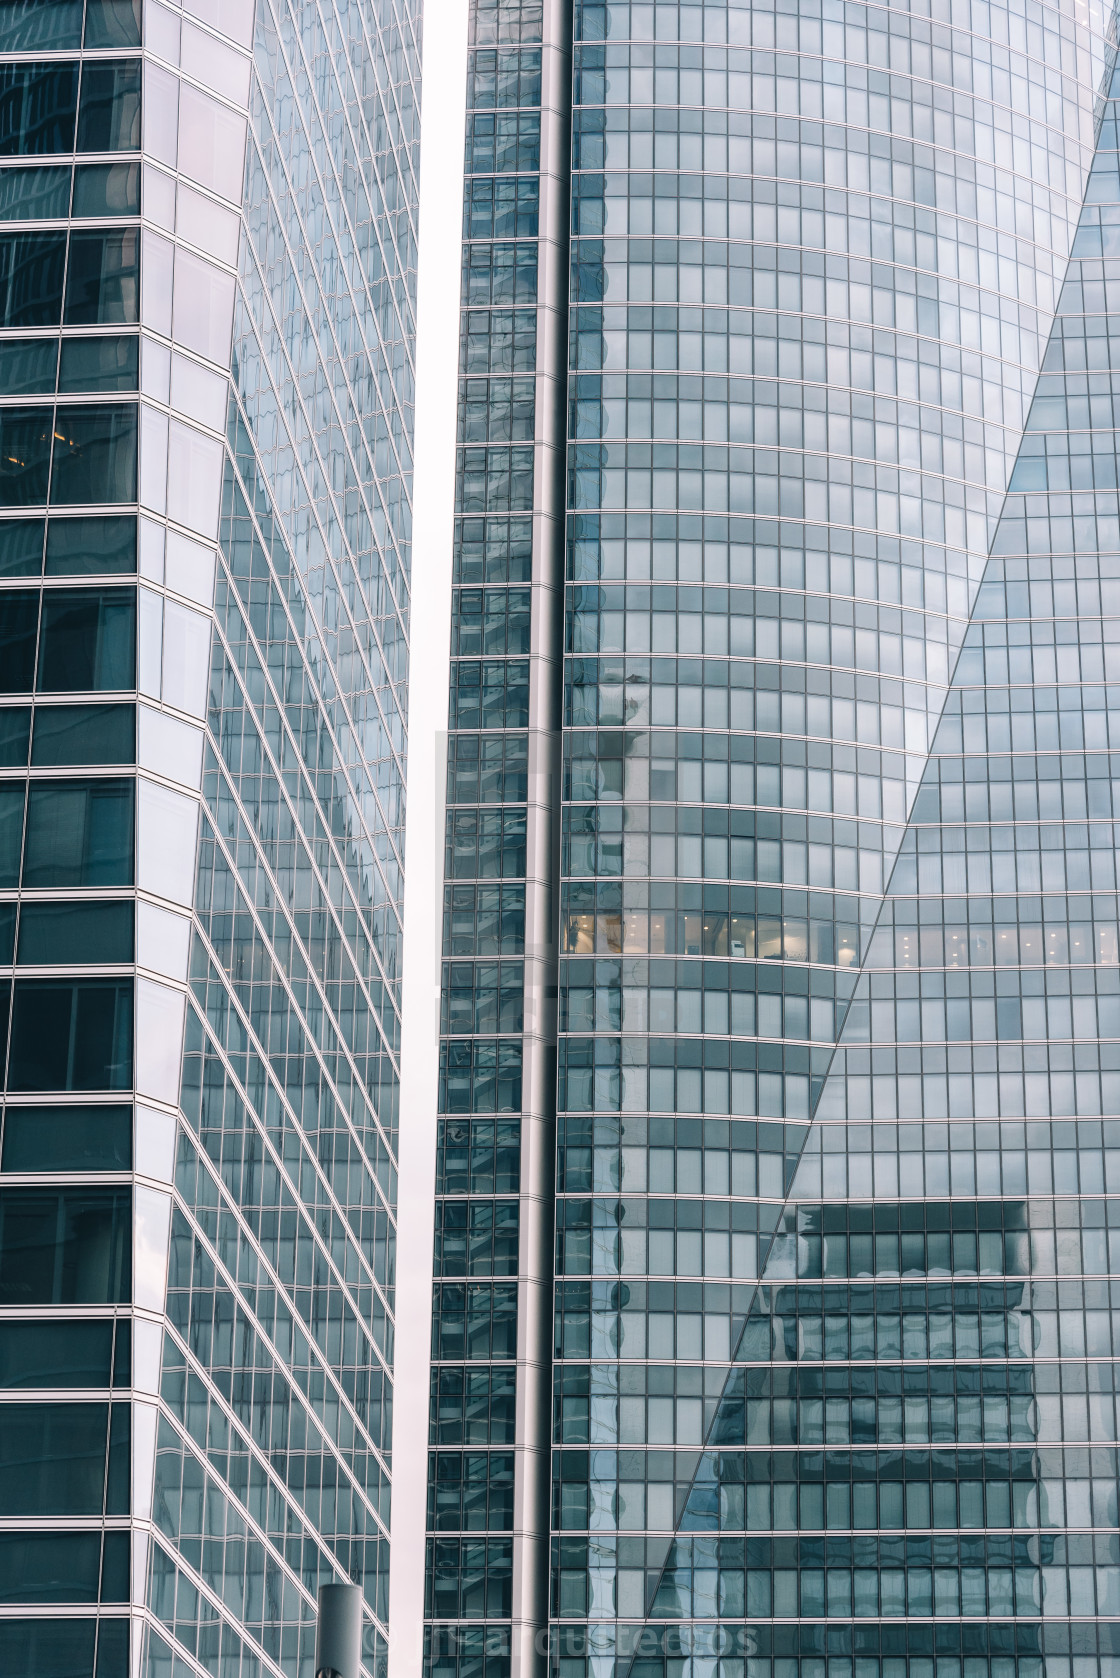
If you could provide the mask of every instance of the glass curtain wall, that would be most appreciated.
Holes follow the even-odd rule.
[[[352,1577],[364,1587],[366,1669],[384,1660],[387,1602],[401,878],[408,619],[418,64],[415,8],[190,1],[185,8],[120,0],[30,0],[0,7],[0,949],[5,1079],[0,1179],[0,1668],[44,1678],[114,1678],[235,1672],[311,1678],[318,1584]]]
[[[994,1096],[998,1031],[1076,1082],[1077,1048],[1020,1041],[1098,1031],[1082,1002],[1066,1031],[1027,1005],[1052,985],[1033,975],[1010,1012],[966,910],[941,894],[982,893],[990,943],[1020,917],[1004,849],[1010,829],[937,825],[1011,820],[1012,758],[960,755],[1057,749],[1058,706],[1083,704],[1019,662],[977,745],[978,661],[1011,625],[979,625],[985,564],[1051,589],[1052,547],[1100,549],[1094,522],[1026,550],[1014,498],[998,524],[1086,193],[1108,195],[1109,163],[1091,170],[1109,42],[1105,10],[972,8],[579,6],[575,18],[567,646],[557,1199],[552,1614],[558,1672],[780,1678],[850,1675],[999,1671],[1096,1654],[1097,1627],[1039,1632],[1039,1615],[1108,1615],[1107,1537],[1058,1538],[1042,1480],[1067,1479],[1080,1525],[1096,1468],[1042,1462],[1060,1412],[1042,1387],[1069,1380],[1090,1416],[1089,1367],[1043,1365],[1058,1332],[1023,1273],[1033,1260],[1051,1278],[1058,1210],[1003,1198],[990,1159],[1022,1157],[1024,1115],[1074,1114],[1073,1096]],[[1023,608],[1022,642],[1043,646],[1067,607],[1042,593]],[[1020,772],[1034,783],[1090,761],[1026,756]],[[1038,939],[1052,914],[1069,949],[1074,910],[1039,897]],[[1052,708],[1053,731],[999,746],[1003,724],[1031,728]],[[1075,266],[1066,305],[1105,310],[1105,287],[1080,297]],[[1061,1210],[1074,1227],[1097,1217],[1095,1201]]]
[[[1114,1669],[1120,1564],[1114,1344],[1120,997],[1115,915],[1113,575],[1120,564],[1120,507],[1112,474],[1115,434],[1109,329],[1110,229],[1120,222],[1114,81],[1061,299],[1008,494],[945,708],[864,966],[725,1389],[650,1604],[650,1628],[669,1626],[674,1653],[715,1645],[684,1622],[711,1606],[741,1625],[742,1653],[779,1671],[830,1669],[934,1672],[1096,1673]]]
[[[5,1671],[124,1678],[130,1669],[133,1230],[142,1194],[131,1176],[143,1146],[136,1088],[137,561],[141,84],[139,17],[131,6],[80,2],[39,10],[6,7],[0,15],[0,690],[0,1006],[5,1075],[0,1167],[0,1665]]]
[[[425,1669],[444,1678],[500,1678],[543,1658],[532,1642],[547,1618],[552,1196],[555,1095],[555,940],[563,493],[570,29],[562,7],[538,0],[471,0],[469,40],[443,922],[443,953],[428,1477]]]
[[[1116,115],[1102,100],[1115,51],[1108,9],[579,5],[573,18],[565,652],[555,1204],[550,1647],[559,1674],[805,1678],[923,1678],[1111,1669],[1116,1497],[1109,1266],[1115,881],[1108,764],[1109,578],[1116,519],[1108,324]],[[525,11],[474,12],[464,247],[463,336],[431,1429],[428,1664],[442,1673],[529,1671],[534,1651],[517,1633],[517,1570],[529,1564],[515,1486],[541,1421],[523,1399],[527,1095],[500,1074],[529,1052],[520,904],[531,902],[532,846],[509,879],[482,855],[483,810],[530,798],[538,549],[511,570],[518,507],[509,488],[539,435],[541,359],[517,361],[516,306],[548,308],[532,281],[548,132],[523,81]],[[519,728],[529,782],[503,779]],[[504,709],[516,670],[526,696],[514,721]]]

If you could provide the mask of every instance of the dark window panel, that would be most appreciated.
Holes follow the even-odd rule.
[[[69,325],[135,324],[138,319],[139,282],[139,233],[135,228],[72,234],[67,276],[64,321]]]
[[[0,785],[0,887],[13,888],[18,885],[20,866],[25,795],[25,784],[21,782],[6,782]]]
[[[90,1604],[98,1602],[101,1557],[101,1535],[96,1532],[6,1532],[0,1535],[0,1603],[69,1603]]]
[[[110,1384],[113,1349],[113,1325],[111,1321],[55,1319],[38,1321],[10,1320],[0,1323],[0,1389],[107,1388]]]
[[[0,903],[0,965],[10,965],[13,959],[16,910],[14,902]]]
[[[7,64],[0,66],[0,155],[33,155],[73,151],[77,100],[78,62],[58,64]]]
[[[132,1383],[131,1352],[131,1320],[127,1317],[117,1317],[113,1353],[113,1362],[112,1383],[113,1387],[130,1387]]]
[[[13,1006],[12,1049],[9,1062],[8,1087],[12,1091],[123,1090],[132,1086],[133,982],[102,979],[66,981],[28,979],[17,981]]]
[[[39,592],[30,590],[5,590],[0,595],[0,692],[21,692],[29,690],[32,684],[38,628]]]
[[[110,1531],[105,1534],[100,1589],[100,1601],[104,1603],[126,1603],[129,1599],[130,1573],[130,1536],[128,1532]]]
[[[87,49],[104,49],[138,47],[141,43],[141,0],[87,0],[84,44]]]
[[[135,591],[126,587],[103,590],[51,590],[46,593],[43,605],[37,684],[39,692],[91,691],[132,688],[135,684],[136,650]]]
[[[515,1194],[519,1187],[520,1128],[517,1119],[475,1118],[441,1119],[438,1128],[436,1194]]]
[[[104,1503],[109,1407],[107,1403],[5,1404],[0,1429],[0,1516],[11,1517],[34,1515],[101,1516]]]
[[[128,1189],[123,1188],[7,1189],[0,1191],[0,1303],[5,1305],[126,1304],[131,1296],[131,1198]]]
[[[135,335],[118,337],[70,338],[62,340],[58,387],[61,394],[70,394],[104,392],[128,392],[138,389],[139,359],[139,338]]]
[[[0,411],[0,506],[25,506],[46,504],[49,477],[53,416],[53,410],[49,405],[33,408],[7,408]]]
[[[428,1464],[428,1529],[435,1531],[475,1530],[506,1531],[512,1530],[513,1454],[504,1452],[464,1453],[456,1451],[431,1453]]]
[[[0,768],[22,767],[26,764],[31,715],[29,707],[23,706],[0,707]]]
[[[498,520],[474,518],[457,519],[456,524],[453,580],[457,584],[473,584],[528,583],[531,579],[532,557],[532,524],[529,518],[518,517]],[[535,316],[528,311],[523,314],[507,316],[511,321],[524,320],[535,324]]]
[[[78,50],[82,43],[83,8],[81,0],[3,0],[0,4],[0,52],[24,52],[42,49],[53,51]]]
[[[0,344],[0,390],[6,396],[53,395],[57,378],[58,345],[55,339],[9,340]]]
[[[134,515],[116,516],[95,515],[82,517],[52,517],[48,526],[45,567],[47,576],[99,574],[132,575],[136,570],[136,519]]]
[[[35,1674],[37,1678],[91,1678],[98,1621],[92,1618],[52,1617],[0,1619],[0,1670],[9,1674]],[[66,9],[64,0],[59,9]]]
[[[20,965],[81,966],[131,962],[134,958],[133,906],[131,900],[119,902],[24,902],[21,912],[17,960]]]
[[[132,1106],[47,1106],[21,1107],[8,1105],[4,1118],[0,1171],[19,1172],[130,1170],[132,1159]]]
[[[129,1666],[129,1619],[121,1617],[103,1618],[99,1620],[96,1678],[128,1678]]]
[[[52,505],[92,504],[136,500],[137,461],[137,413],[134,404],[108,406],[59,408],[56,413],[51,496]]]
[[[0,577],[40,576],[42,568],[42,552],[45,521],[41,518],[18,518],[0,521]]]
[[[0,221],[63,219],[68,215],[71,196],[72,168],[68,164],[60,166],[7,167],[0,169]]]
[[[455,1199],[437,1203],[435,1225],[435,1275],[515,1275],[517,1271],[519,1208],[517,1201],[467,1200]]]
[[[432,1369],[431,1380],[430,1438],[432,1442],[447,1445],[511,1444],[515,1437],[516,1369],[509,1367],[470,1368],[462,1365]]]
[[[0,236],[0,323],[7,328],[56,326],[60,318],[66,254],[66,234],[60,233],[19,233]]]
[[[427,1612],[434,1618],[509,1618],[512,1605],[512,1540],[499,1538],[479,1539],[429,1539],[428,1547]]]
[[[520,1110],[522,1097],[522,1047],[519,1039],[500,1042],[466,1041],[441,1043],[440,1054],[439,1112],[446,1113],[516,1112]]]
[[[96,781],[34,782],[30,788],[23,881],[25,887],[71,887],[131,885],[133,874],[134,780],[102,779]]]
[[[34,767],[57,767],[102,764],[133,764],[135,760],[135,705],[41,705],[37,708],[31,760]],[[4,763],[5,722],[8,717],[19,718],[23,708],[13,708],[9,711],[0,711],[0,766]]]
[[[105,1514],[110,1515],[122,1515],[130,1513],[130,1479],[131,1409],[128,1404],[116,1403],[111,1408],[108,1465],[105,1487]]]
[[[84,219],[136,215],[140,214],[140,174],[139,163],[123,163],[78,165],[74,171],[72,214],[75,218]]]
[[[141,62],[138,58],[118,61],[86,61],[83,68],[77,135],[77,151],[82,152],[136,151],[140,144],[141,86]]]

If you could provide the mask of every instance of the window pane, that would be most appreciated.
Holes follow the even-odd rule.
[[[21,692],[31,688],[34,665],[39,601],[39,591],[21,590],[0,591],[0,692]]]
[[[0,155],[30,155],[73,151],[77,97],[78,64],[72,62],[60,64],[0,65]]]
[[[83,69],[77,147],[78,152],[105,152],[137,150],[140,143],[141,62],[137,59],[117,61],[86,61]]]
[[[42,518],[18,518],[0,521],[0,577],[39,576],[41,572],[44,522]]]
[[[69,214],[72,170],[68,164],[63,166],[11,167],[0,169],[0,221],[63,219]]]
[[[130,1557],[130,1537],[128,1533],[119,1531],[110,1531],[105,1534],[102,1562],[100,1600],[104,1603],[123,1603],[129,1601]]]
[[[133,836],[134,780],[98,780],[33,783],[30,790],[23,881],[26,887],[74,887],[131,885],[133,878]]]
[[[6,1532],[0,1536],[0,1603],[97,1603],[101,1542],[99,1532],[20,1533]]]
[[[14,888],[18,885],[22,836],[25,785],[20,782],[7,782],[0,785],[0,887]]]
[[[131,1324],[127,1317],[119,1317],[116,1321],[111,1384],[115,1387],[128,1387],[132,1385]]]
[[[28,1171],[84,1172],[94,1170],[130,1170],[132,1159],[132,1110],[131,1106],[107,1106],[27,1107],[9,1106],[4,1116],[3,1140],[0,1168],[5,1172]]]
[[[63,233],[21,233],[0,236],[0,322],[6,327],[39,327],[56,325],[60,319],[67,236]]]
[[[55,51],[76,50],[81,46],[82,28],[82,0],[3,0],[0,4],[0,52],[22,52],[40,49]]]
[[[75,218],[97,218],[140,214],[140,172],[138,163],[78,165],[74,171],[72,213]]]
[[[22,767],[26,764],[31,715],[29,707],[24,706],[7,706],[0,709],[0,768]]]
[[[115,48],[137,46],[141,44],[140,0],[88,0],[86,12],[85,48]]]
[[[0,1515],[10,1517],[37,1515],[101,1516],[103,1507],[109,1408],[107,1403],[5,1404],[0,1432]]]
[[[136,516],[90,516],[73,518],[53,517],[49,523],[46,551],[46,572],[47,576],[80,575],[96,573],[131,574],[136,572]]]
[[[0,506],[42,505],[46,503],[53,414],[51,406],[33,408],[8,408],[0,411]]]
[[[39,1388],[97,1388],[109,1386],[113,1345],[113,1324],[105,1321],[61,1320],[34,1322],[8,1320],[0,1324],[0,1389]]]
[[[65,323],[69,325],[134,324],[138,319],[139,275],[139,235],[136,229],[72,234],[70,245],[70,258],[66,284]]]
[[[132,1085],[132,1011],[133,989],[131,981],[95,980],[68,982],[49,980],[21,980],[16,983],[13,1007],[12,1051],[9,1063],[9,1089],[24,1091],[124,1089]]]
[[[7,1305],[126,1303],[131,1296],[131,1197],[125,1187],[68,1188],[62,1189],[0,1189],[0,1303]]]
[[[131,764],[135,762],[135,707],[130,705],[63,705],[39,707],[36,714],[32,762],[35,767],[57,767],[97,764]],[[0,765],[3,761],[3,730],[6,716],[19,714],[13,708],[12,712],[0,712]]]
[[[87,1678],[91,1671],[97,1621],[91,1618],[34,1618],[0,1619],[0,1669],[7,1673],[34,1673],[39,1678]]]
[[[56,381],[58,353],[57,341],[53,339],[10,340],[0,344],[0,389],[6,396],[29,395],[53,395]]]
[[[61,408],[57,410],[51,497],[53,505],[129,501],[136,500],[137,446],[137,418],[134,404],[116,406]]]
[[[128,1514],[130,1510],[130,1481],[131,1410],[128,1404],[118,1403],[111,1406],[108,1468],[105,1487],[105,1514]],[[103,1638],[99,1647],[99,1674],[102,1670],[101,1663],[105,1651]]]
[[[62,340],[61,365],[59,375],[59,391],[64,394],[88,392],[123,392],[136,390],[138,386],[139,356],[139,339],[135,336],[109,338],[71,338]]]
[[[21,910],[17,961],[19,965],[79,965],[123,963],[133,960],[133,904],[129,902],[25,902]]]
[[[135,685],[135,591],[129,588],[115,588],[104,590],[50,590],[45,593],[38,670],[38,690],[46,692],[87,691],[128,688]]]

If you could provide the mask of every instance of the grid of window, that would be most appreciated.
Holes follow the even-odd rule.
[[[1115,486],[1107,322],[1111,165],[1093,154],[1104,23],[1044,5],[1015,37],[1006,11],[927,18],[886,8],[579,6],[575,12],[564,798],[553,1455],[552,1658],[560,1677],[716,1671],[726,1678],[939,1673],[1109,1669],[1117,1577],[1107,1200],[1079,1160],[1110,1147],[1113,876],[1106,686]],[[1080,84],[1057,67],[1076,50],[1088,68]],[[1080,1115],[1076,1140],[1040,1122]]]
[[[355,1577],[365,1588],[369,1668],[384,1660],[387,1600],[402,831],[419,21],[408,6],[350,20],[342,48],[336,10],[231,3],[203,16],[147,6],[128,0],[25,0],[0,16],[0,991],[4,1066],[0,1107],[0,1666],[74,1678],[310,1670],[318,1582]],[[150,1522],[136,1550],[128,1525]]]
[[[534,670],[534,564],[534,446],[539,384],[538,251],[542,118],[542,36],[539,10],[503,4],[496,12],[472,3],[468,84],[444,902],[440,1094],[428,1506],[425,1670],[442,1678],[509,1675],[514,1618],[512,1537],[518,1469],[511,1447],[519,1345],[519,1278],[522,1243],[522,1116],[525,1101],[526,941],[533,884],[528,882],[530,694],[541,678]]]
[[[221,189],[242,208],[241,237],[230,245],[233,397],[214,421],[228,448],[215,526],[219,548],[208,650],[199,834],[178,1142],[155,1476],[157,1541],[148,1554],[148,1674],[226,1667],[302,1674],[312,1665],[317,1584],[351,1577],[362,1584],[367,1615],[362,1657],[372,1670],[383,1661],[387,1620],[395,1166],[398,1108],[400,915],[409,512],[412,292],[415,267],[416,19],[407,8],[352,19],[341,49],[333,8],[245,10],[241,45],[254,51],[244,175]]]
[[[0,1510],[4,1516],[0,1664],[12,1670],[70,1672],[83,1678],[124,1678],[129,1669],[129,1520],[132,1513],[132,1342],[134,1187],[135,903],[136,785],[139,226],[138,169],[141,112],[138,7],[90,2],[11,9],[0,23],[0,52],[28,54],[0,65],[0,816],[0,1004],[5,1096],[0,1127]],[[65,1610],[47,1621],[45,1603]]]
[[[678,1533],[645,1596],[654,1616],[695,1614],[710,1582],[731,1613],[935,1622],[889,1639],[891,1655],[926,1661],[953,1621],[963,1657],[1105,1671],[1115,1657],[1117,1474],[1113,1328],[1117,1024],[1111,1016],[1116,961],[1106,892],[1097,896],[1093,815],[1110,814],[1110,799],[1084,793],[1109,775],[1106,668],[1024,667],[1012,649],[1107,642],[1115,504],[1093,495],[1091,511],[1063,491],[1112,418],[1068,407],[1061,364],[1093,341],[1108,270],[1094,235],[1115,208],[1116,191],[1090,190],[1019,461],[1040,459],[1035,432],[1068,468],[1046,489],[1017,464],[944,714],[807,1145],[699,1465],[685,1493],[680,1528],[821,1534],[809,1568],[784,1538],[748,1539],[740,1568],[723,1548],[705,1581],[705,1544]],[[854,1649],[888,1656],[888,1626],[860,1628]],[[1108,175],[1114,104],[1108,103],[1095,170]],[[765,1448],[784,1439],[827,1449],[772,1455]],[[1057,892],[1042,899],[1040,866]],[[779,1366],[798,1361],[794,1383]]]

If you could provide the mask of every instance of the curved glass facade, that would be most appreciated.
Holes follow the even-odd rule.
[[[385,5],[26,0],[0,8],[0,952],[6,1079],[0,1154],[0,1669],[41,1678],[185,1678],[189,1673],[312,1678],[317,1586],[351,1578],[363,1586],[365,1669],[384,1666],[387,1611],[418,128],[418,10]]]
[[[1015,1039],[1056,1032],[1008,1009],[992,945],[961,957],[960,929],[977,917],[954,893],[1016,890],[997,860],[1012,811],[993,798],[986,828],[933,829],[927,786],[957,782],[940,822],[976,820],[973,783],[995,772],[998,731],[976,745],[971,638],[1014,503],[1004,500],[1067,268],[1096,139],[1106,23],[1059,8],[1016,20],[994,9],[923,18],[884,7],[688,13],[581,9],[575,124],[566,869],[560,1090],[553,1604],[559,1669],[803,1671],[951,1671],[1097,1654],[1097,1628],[1040,1628],[1040,1615],[1109,1615],[1107,1570],[1094,1600],[1062,1594],[1094,1536],[1057,1537],[1035,1446],[1050,1434],[1032,1330],[1020,1331],[1034,1230],[1063,1212],[1003,1199],[1015,1176],[992,1182],[988,1148],[1021,1153],[1024,1135],[995,1121],[1036,1109],[988,1097]],[[1018,665],[1007,713],[1043,709],[1041,668]],[[887,923],[919,973],[879,974]],[[1046,639],[1045,607],[1031,600],[1026,642]],[[1002,899],[994,935],[1028,910]],[[972,1012],[954,970],[972,961]]]
[[[429,1614],[432,1671],[522,1672],[547,1658],[563,1677],[712,1673],[724,1678],[914,1677],[1111,1670],[1118,1570],[1108,1191],[1113,1115],[1114,861],[1107,716],[1116,505],[1109,335],[1110,205],[1116,200],[1113,23],[1106,7],[577,6],[540,26],[572,50],[566,541],[559,887],[550,1602],[530,1653],[509,1592],[487,1592],[481,1560],[489,1532],[511,1532],[511,1576],[531,1553],[475,1439],[440,1433],[452,1412],[434,1403]],[[482,1209],[464,1148],[456,1208],[465,1256]],[[514,618],[496,592],[472,604],[495,646]],[[525,604],[528,657],[557,651]],[[535,1449],[537,1421],[521,1415],[503,1444]],[[484,193],[516,195],[492,160]],[[481,924],[467,900],[447,939]]]
[[[1114,19],[1102,1],[646,5],[470,0],[446,788],[424,1652],[434,1678],[818,1678],[1112,1678],[1120,1655],[1120,1496],[1112,1299],[1120,1253],[1120,814],[1120,481],[1111,328],[1120,309],[1120,103]],[[363,1669],[397,1673],[388,1612],[418,176],[419,7],[382,0],[22,0],[0,15],[0,1671],[55,1678],[313,1678],[316,1588],[350,1578],[363,1588]]]

